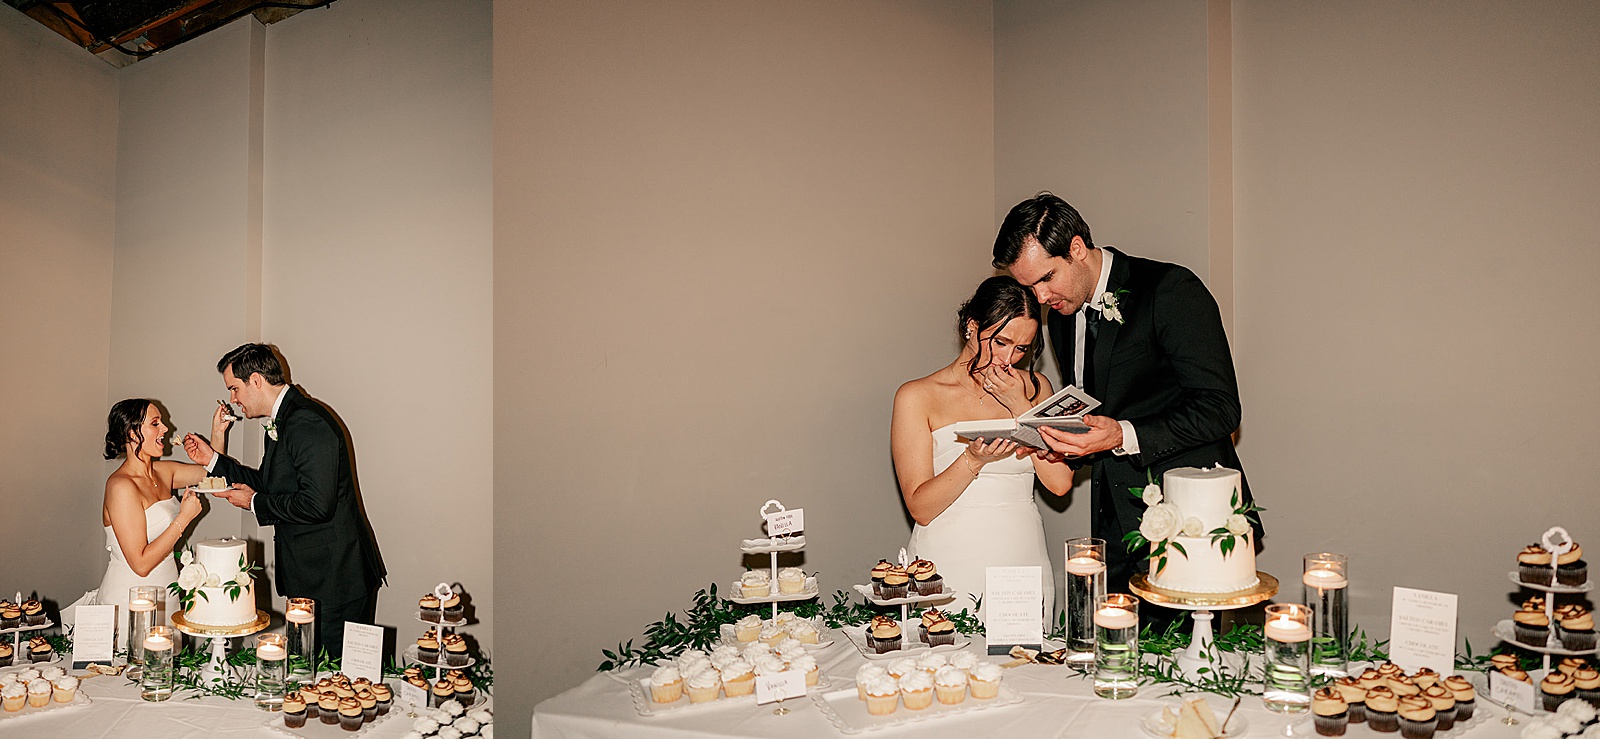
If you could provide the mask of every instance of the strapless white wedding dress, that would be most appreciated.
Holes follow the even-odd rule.
[[[126,648],[126,627],[129,590],[133,586],[148,585],[158,587],[163,604],[168,596],[167,586],[178,578],[177,564],[169,553],[147,576],[141,577],[128,565],[111,526],[105,526],[106,547],[110,555],[108,566],[99,589],[97,600],[101,605],[118,605],[118,648]],[[144,509],[147,542],[159,537],[176,518],[179,512],[179,501],[170,497]],[[168,625],[172,613],[171,604],[163,609]]]
[[[957,592],[957,599],[941,609],[972,609],[969,594],[983,595],[987,566],[1040,566],[1046,632],[1054,619],[1054,577],[1034,491],[1035,473],[1031,458],[1007,458],[987,464],[956,501],[929,524],[914,526],[907,553],[933,562],[944,579],[946,592]],[[935,475],[945,470],[960,457],[967,444],[958,441],[952,424],[933,431]]]

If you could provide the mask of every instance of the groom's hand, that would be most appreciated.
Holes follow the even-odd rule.
[[[193,463],[203,466],[209,464],[215,453],[209,443],[193,433],[185,435],[182,444],[186,454]]]
[[[1121,425],[1115,420],[1103,416],[1085,415],[1082,419],[1091,427],[1088,432],[1076,434],[1062,431],[1046,426],[1038,428],[1041,436],[1052,450],[1066,455],[1079,457],[1119,448],[1124,440]]]
[[[243,483],[234,483],[231,487],[220,492],[212,493],[215,497],[224,498],[237,507],[246,510],[250,510],[251,502],[255,492],[250,486]]]

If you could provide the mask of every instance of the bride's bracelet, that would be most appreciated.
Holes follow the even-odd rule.
[[[971,476],[975,478],[979,476],[982,468],[984,464],[971,454],[970,449],[963,451],[962,456],[971,461],[965,462],[964,465]],[[975,469],[970,462],[979,462]]]

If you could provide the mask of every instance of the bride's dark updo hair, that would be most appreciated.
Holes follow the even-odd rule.
[[[143,419],[152,401],[148,399],[128,399],[117,402],[110,410],[107,421],[107,432],[105,437],[104,458],[108,460],[115,458],[124,452],[126,444],[130,441],[130,436],[142,443],[144,440],[142,432]]]
[[[1028,289],[1008,275],[997,275],[983,281],[969,300],[962,304],[958,312],[957,333],[964,338],[969,321],[977,323],[976,337],[1003,330],[1010,321],[1018,317],[1031,319],[1040,324],[1033,341],[1028,348],[1027,359],[1029,366],[1038,355],[1044,335],[1040,305]],[[989,362],[980,364],[984,354],[980,351],[968,365],[969,375],[976,375],[992,363],[992,351]],[[1024,375],[1033,388],[1028,397],[1033,398],[1039,390],[1037,381],[1030,371]]]

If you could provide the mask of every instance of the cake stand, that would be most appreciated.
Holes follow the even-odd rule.
[[[1213,612],[1238,609],[1258,604],[1269,599],[1278,592],[1279,583],[1272,575],[1257,571],[1258,582],[1253,588],[1223,593],[1197,593],[1165,589],[1150,584],[1147,573],[1137,573],[1129,579],[1129,589],[1146,601],[1164,607],[1192,612],[1193,630],[1190,647],[1176,657],[1176,662],[1185,675],[1197,680],[1203,676],[1198,669],[1211,667],[1221,659],[1214,645]]]
[[[171,618],[173,625],[179,632],[198,638],[209,639],[211,656],[200,672],[201,681],[208,683],[220,681],[227,675],[227,648],[230,639],[250,636],[264,630],[270,623],[270,615],[265,611],[257,610],[255,620],[235,626],[219,627],[193,624],[186,619],[186,612],[180,611],[173,614]]]

